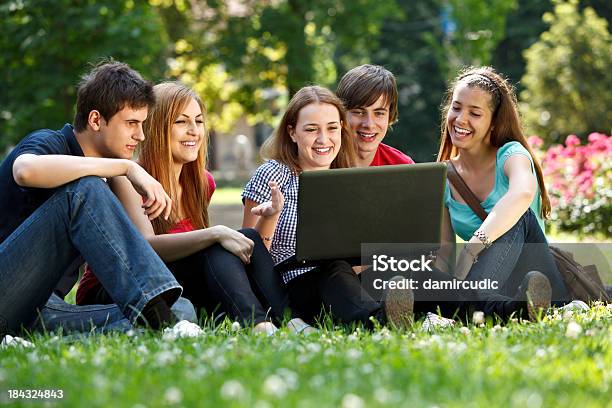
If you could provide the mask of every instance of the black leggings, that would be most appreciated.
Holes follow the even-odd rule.
[[[299,316],[311,323],[324,310],[330,313],[334,318],[342,323],[361,322],[368,326],[372,323],[368,320],[372,316],[381,319],[381,304],[372,298],[368,293],[363,290],[359,277],[354,272],[349,263],[339,260],[326,263],[293,279],[287,284],[292,310]]]
[[[250,264],[246,265],[237,257],[218,244],[213,245],[187,257],[166,264],[183,288],[183,296],[192,302],[198,313],[203,309],[210,315],[222,312],[245,325],[256,324],[265,321],[281,322],[288,308],[289,298],[279,274],[273,271],[273,262],[258,233],[252,229],[243,229],[239,231],[255,242]],[[82,304],[104,304],[113,303],[112,299],[100,284]]]
[[[384,293],[375,293],[366,289],[372,288],[372,282],[379,274],[374,275],[370,268],[358,275],[346,261],[337,260],[326,263],[291,280],[287,285],[292,310],[299,316],[311,322],[324,311],[330,313],[335,320],[341,323],[361,322],[367,327],[372,327],[371,316],[382,324],[386,323],[383,308]],[[499,294],[485,293],[484,295],[475,290],[442,290],[434,292],[423,289],[421,285],[414,293],[414,311],[417,316],[430,312],[439,313],[447,317],[466,319],[471,319],[473,311],[482,311],[487,315],[495,315],[505,319],[514,316],[527,316],[527,306],[526,302]],[[452,277],[434,268],[425,278],[430,278],[435,281],[453,281]],[[407,275],[404,277],[423,279],[423,275]]]
[[[288,309],[288,296],[279,274],[274,272],[272,259],[259,234],[253,229],[238,230],[255,243],[250,263],[245,265],[239,258],[225,249],[219,244],[215,244],[187,257],[167,264],[170,270],[184,289],[183,296],[191,301],[198,312],[202,309],[206,310],[209,314],[223,312],[233,319],[247,325],[273,320],[279,323]]]
[[[511,317],[527,317],[527,301],[521,300],[521,294],[517,292],[511,297],[502,294],[472,289],[443,289],[429,290],[424,288],[425,279],[439,283],[456,281],[453,277],[435,268],[427,272],[386,273],[374,272],[370,267],[359,275],[364,289],[375,299],[383,299],[385,294],[373,290],[373,281],[377,278],[388,280],[395,275],[400,275],[407,279],[414,279],[417,283],[417,289],[413,289],[414,297],[414,312],[416,316],[422,316],[428,312],[439,313],[443,316],[451,318],[458,318],[464,320],[471,319],[473,311],[481,311],[488,316],[497,316],[503,319],[507,319]]]

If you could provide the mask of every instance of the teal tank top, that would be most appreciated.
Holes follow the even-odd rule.
[[[489,195],[480,205],[489,213],[502,196],[509,190],[509,180],[504,171],[504,166],[507,159],[511,156],[517,154],[521,154],[527,156],[531,162],[532,173],[537,176],[534,169],[533,159],[527,150],[518,141],[513,141],[505,144],[499,148],[496,155],[495,180],[493,189]],[[465,241],[467,241],[472,237],[474,232],[481,226],[482,222],[479,217],[475,214],[467,204],[461,203],[452,198],[450,189],[447,182],[445,193],[445,204],[449,211],[452,225],[455,233]],[[545,231],[544,224],[541,214],[541,208],[540,191],[538,185],[536,193],[530,207],[533,211],[542,230]]]

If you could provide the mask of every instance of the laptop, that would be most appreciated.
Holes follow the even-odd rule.
[[[442,163],[425,163],[419,164],[306,171],[301,174],[299,180],[296,254],[275,266],[275,270],[282,271],[298,267],[315,266],[323,261],[343,259],[354,265],[360,264],[362,243],[379,243],[440,244],[444,194],[446,179],[446,165]]]

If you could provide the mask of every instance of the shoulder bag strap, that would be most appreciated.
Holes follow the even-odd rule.
[[[456,169],[451,160],[446,160],[447,168],[447,177],[449,181],[477,216],[484,221],[488,215],[481,205],[478,199],[468,186]]]

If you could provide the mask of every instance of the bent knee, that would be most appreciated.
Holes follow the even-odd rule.
[[[103,178],[96,176],[85,176],[66,184],[67,188],[70,189],[80,191],[88,191],[103,188],[103,190],[101,191],[110,192],[108,186]]]
[[[255,229],[251,228],[243,228],[241,229],[237,230],[248,238],[254,241],[261,241],[261,238],[259,234]]]

